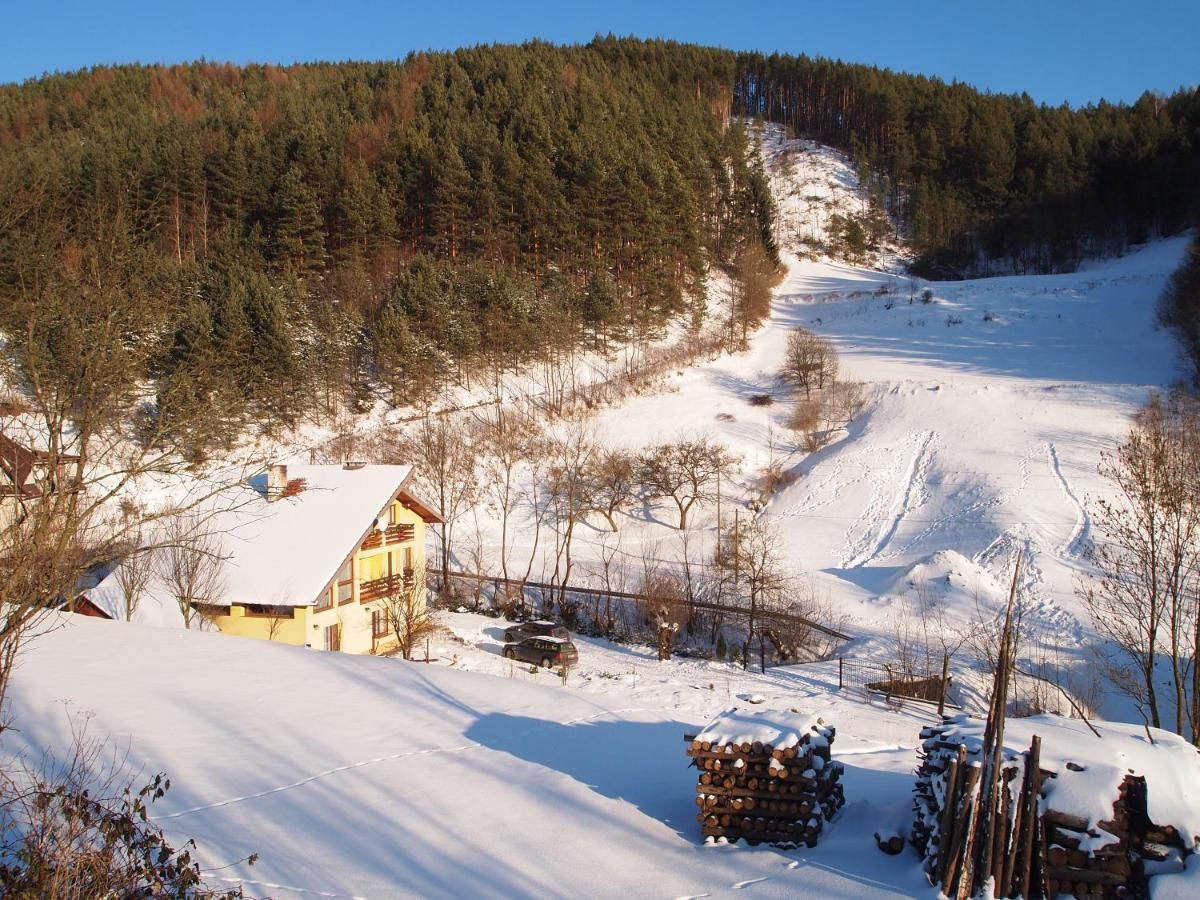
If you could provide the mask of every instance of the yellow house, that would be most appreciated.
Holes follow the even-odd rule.
[[[442,519],[410,489],[412,467],[348,463],[344,465],[274,465],[236,490],[223,493],[217,509],[207,509],[199,519],[199,530],[211,536],[220,567],[205,594],[191,604],[222,633],[353,653],[379,653],[395,643],[388,612],[404,596],[419,609],[424,609],[425,527]],[[106,608],[122,609],[121,579],[114,573],[88,594],[89,599]],[[170,579],[157,574],[149,591],[158,610],[172,607]]]

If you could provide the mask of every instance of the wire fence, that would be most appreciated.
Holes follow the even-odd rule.
[[[911,667],[904,667],[894,663],[870,661],[841,656],[837,660],[837,678],[839,690],[861,691],[865,695],[883,696],[886,700],[893,698],[937,705],[939,713],[948,708],[959,708],[949,697],[952,680],[948,673],[948,660],[943,660],[942,671],[913,671]]]

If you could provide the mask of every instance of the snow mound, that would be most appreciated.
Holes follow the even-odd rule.
[[[973,603],[977,597],[981,603],[1003,603],[1008,591],[985,567],[956,551],[947,549],[924,556],[908,567],[889,584],[884,592],[885,596],[913,599],[923,592],[934,594],[935,599],[946,600],[958,605],[962,602]]]

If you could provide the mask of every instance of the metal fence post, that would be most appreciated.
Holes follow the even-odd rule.
[[[839,690],[843,689],[844,665],[844,658],[839,656],[838,661]]]
[[[944,653],[943,659],[941,683],[940,687],[938,709],[938,716],[944,715],[945,704],[947,699],[949,660],[948,653]]]

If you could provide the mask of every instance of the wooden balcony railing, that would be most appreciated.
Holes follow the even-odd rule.
[[[364,540],[361,546],[363,550],[373,549],[385,545],[393,545],[413,541],[415,530],[413,524],[400,524],[398,525],[391,525],[383,532],[375,531]]]
[[[407,568],[403,573],[361,582],[359,586],[359,599],[362,604],[385,597],[397,594],[405,590],[409,590],[414,586],[415,578],[413,570]]]

